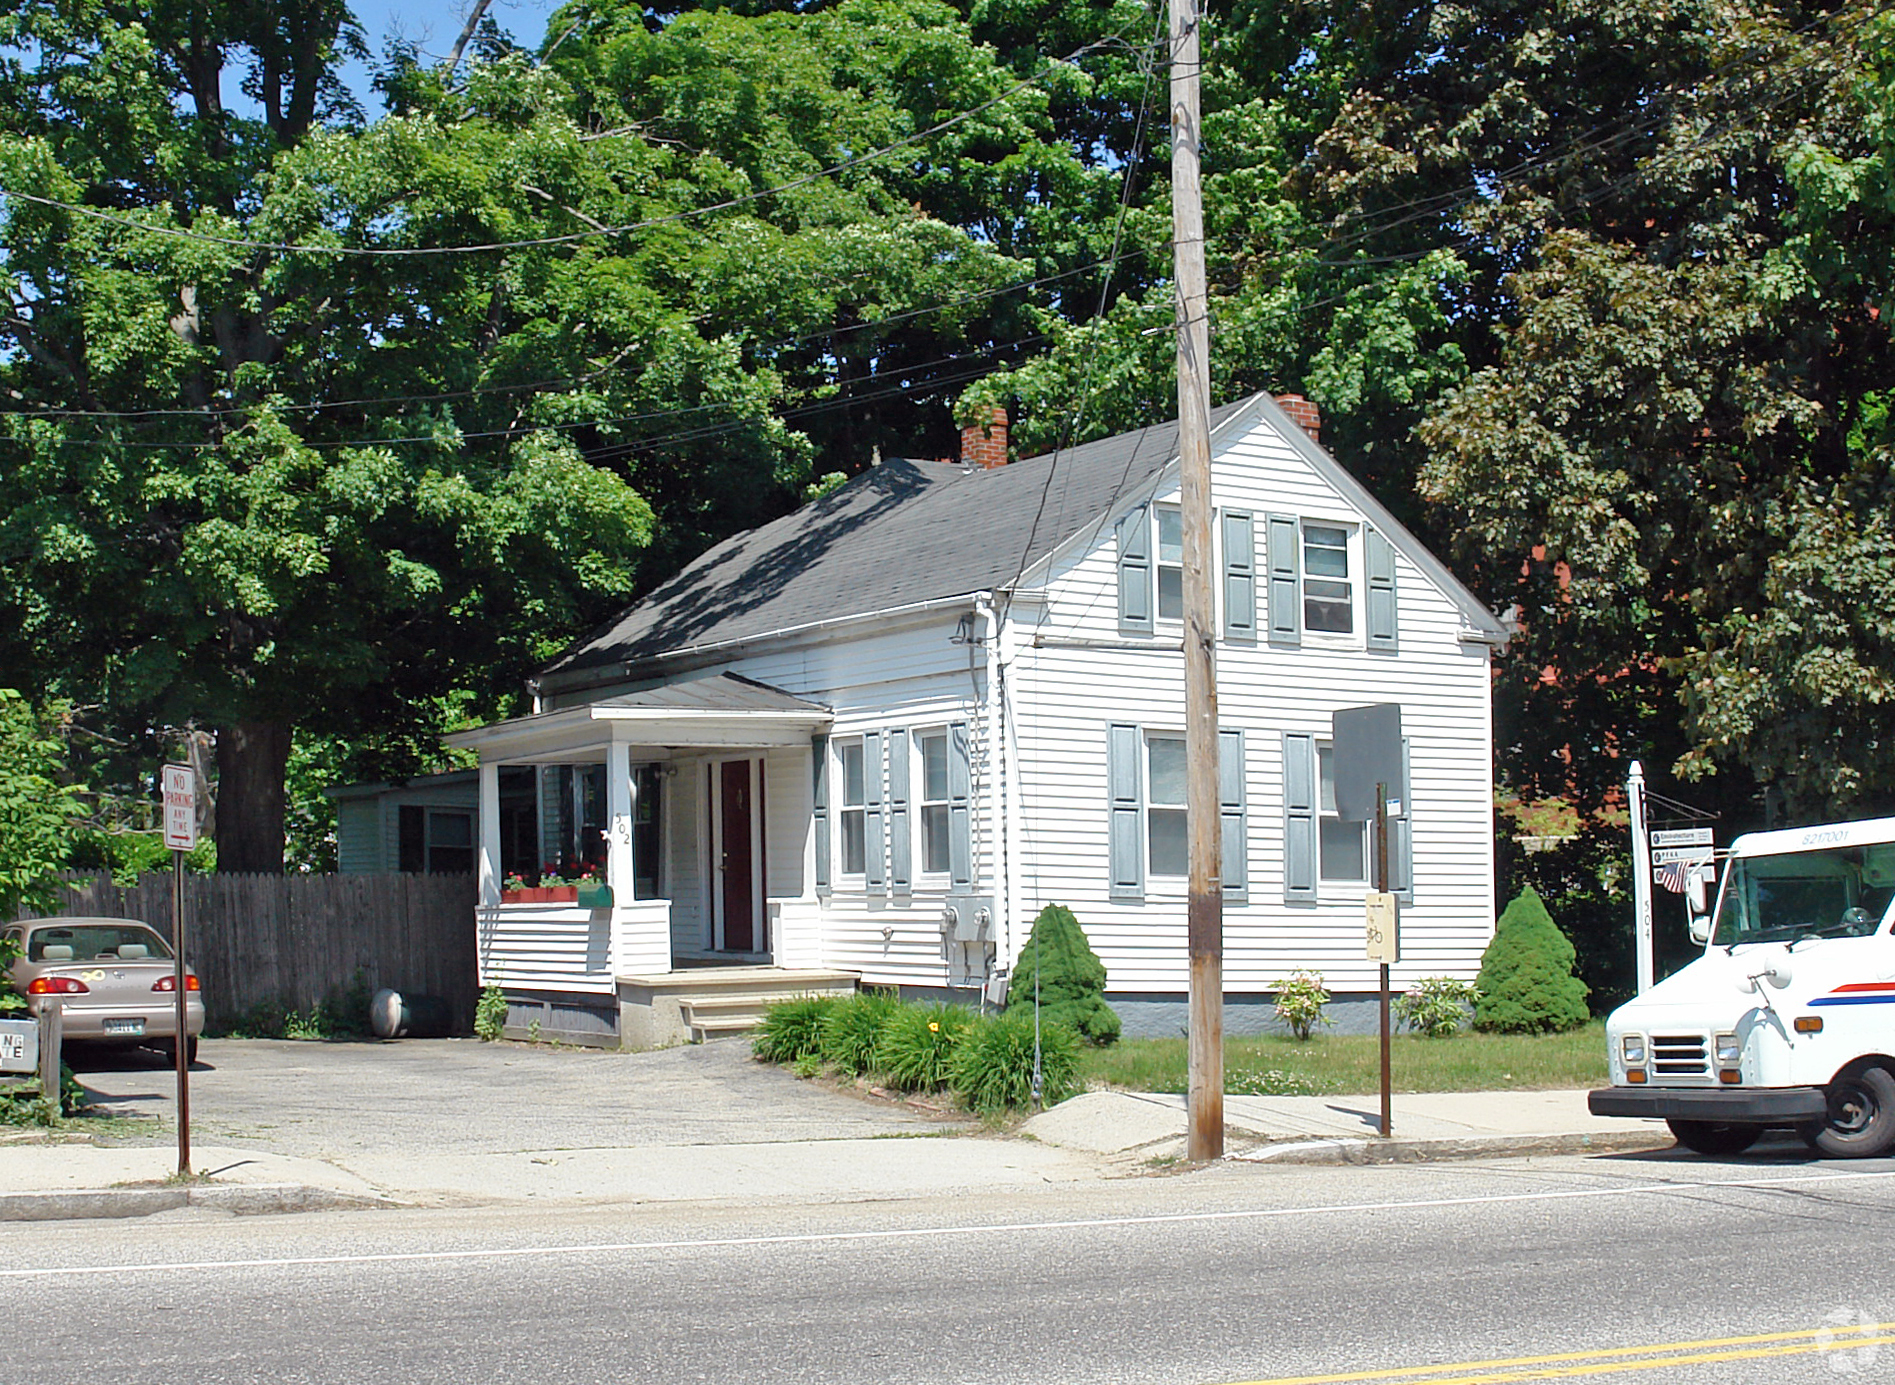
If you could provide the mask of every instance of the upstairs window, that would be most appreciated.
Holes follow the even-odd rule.
[[[1302,527],[1303,553],[1303,598],[1304,628],[1310,632],[1351,636],[1355,631],[1354,588],[1350,557],[1350,531],[1340,526],[1307,522]]]
[[[1159,620],[1182,621],[1184,612],[1182,581],[1182,526],[1180,509],[1174,506],[1159,506],[1154,509],[1156,528],[1156,615]]]

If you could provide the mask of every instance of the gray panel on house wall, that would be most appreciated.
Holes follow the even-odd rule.
[[[1248,897],[1247,826],[1244,732],[1237,730],[1219,730],[1219,809],[1221,833],[1221,871],[1223,896],[1228,902],[1246,902]]]
[[[1221,517],[1223,552],[1223,633],[1226,640],[1253,640],[1257,637],[1256,618],[1256,582],[1253,516],[1248,512],[1226,510]]]
[[[817,736],[812,739],[814,875],[816,890],[819,894],[829,893],[831,886],[831,858],[829,804],[829,737]]]
[[[1286,903],[1311,903],[1317,899],[1318,859],[1316,746],[1314,736],[1303,733],[1284,733],[1283,740],[1284,824],[1284,890]]]
[[[1122,633],[1130,635],[1151,634],[1154,630],[1154,603],[1149,506],[1141,504],[1121,519],[1117,525],[1119,626]]]
[[[1370,650],[1393,653],[1398,650],[1398,608],[1394,549],[1388,540],[1374,528],[1364,528],[1365,565],[1367,581],[1366,646]]]
[[[879,732],[870,732],[864,735],[865,863],[865,886],[872,892],[887,889],[883,786],[884,766],[883,735]]]
[[[909,800],[910,760],[910,735],[904,727],[889,730],[886,740],[888,775],[888,829],[891,888],[896,895],[906,895],[912,891],[912,839]]]
[[[1302,630],[1302,608],[1300,570],[1300,525],[1294,517],[1271,515],[1267,521],[1266,561],[1269,567],[1267,597],[1270,643],[1300,645]]]
[[[973,881],[973,864],[971,818],[971,758],[968,725],[959,721],[949,727],[949,755],[950,881],[955,890],[971,888]]]
[[[1141,763],[1142,735],[1137,725],[1113,724],[1108,727],[1107,760],[1108,786],[1109,896],[1114,899],[1141,900],[1144,893],[1143,807]]]

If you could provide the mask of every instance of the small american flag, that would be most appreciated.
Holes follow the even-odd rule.
[[[1657,866],[1654,870],[1654,879],[1670,892],[1679,893],[1685,892],[1694,874],[1704,869],[1702,862],[1674,861]]]

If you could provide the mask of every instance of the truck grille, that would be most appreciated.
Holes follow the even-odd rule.
[[[1656,1078],[1707,1077],[1710,1071],[1708,1042],[1705,1034],[1685,1035],[1653,1035],[1652,1040],[1652,1068]]]

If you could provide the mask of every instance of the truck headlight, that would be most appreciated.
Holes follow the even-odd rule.
[[[1646,1059],[1646,1044],[1644,1036],[1635,1034],[1628,1034],[1621,1037],[1621,1059],[1626,1066],[1642,1066]]]
[[[1742,1045],[1734,1034],[1716,1034],[1715,1039],[1715,1052],[1717,1065],[1732,1067],[1740,1064],[1742,1055]]]

